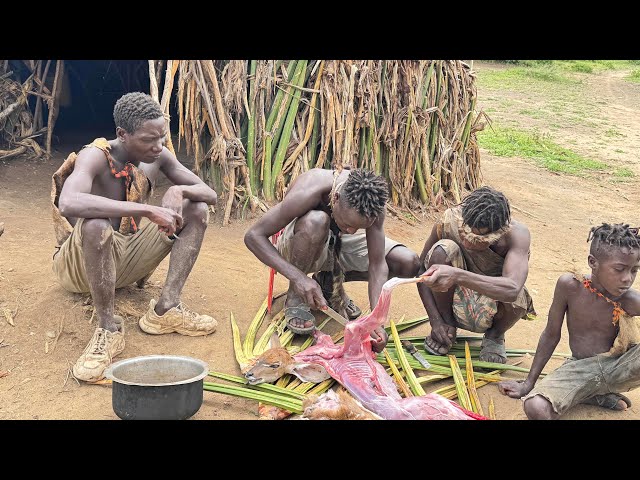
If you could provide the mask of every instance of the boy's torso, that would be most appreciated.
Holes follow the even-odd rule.
[[[566,317],[570,348],[574,357],[578,359],[589,357],[609,351],[618,333],[618,325],[613,323],[613,305],[585,288],[581,282],[574,278],[567,288],[567,308]]]

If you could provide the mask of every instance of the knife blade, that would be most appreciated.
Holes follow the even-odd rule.
[[[346,318],[345,318],[333,309],[327,305],[326,309],[320,311],[326,314],[333,319],[340,323],[341,325],[346,326],[348,322]]]
[[[418,351],[416,347],[410,341],[406,340],[402,340],[401,343],[405,348],[424,368],[429,369],[431,365]]]

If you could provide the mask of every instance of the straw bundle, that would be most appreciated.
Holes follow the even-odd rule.
[[[4,159],[29,152],[31,157],[36,158],[45,155],[45,151],[33,140],[34,134],[33,129],[34,125],[33,116],[29,108],[27,97],[33,86],[33,76],[29,77],[22,85],[10,78],[12,71],[0,75],[0,148],[0,159]]]
[[[64,60],[27,60],[0,60],[0,147],[8,149],[0,149],[0,160],[26,153],[31,158],[47,157],[51,156],[51,148],[53,132],[58,115],[63,80],[65,73],[65,65]],[[28,71],[28,77],[21,83],[11,78],[20,78],[19,74],[10,69],[17,66],[21,70],[25,65]],[[32,113],[28,98],[29,96],[36,97]],[[43,136],[44,149],[33,139]],[[47,86],[50,69],[53,74],[51,85]],[[48,120],[44,121],[45,111]]]
[[[459,202],[465,190],[473,190],[481,184],[479,149],[474,134],[484,127],[484,115],[475,113],[476,98],[475,75],[462,61],[426,60],[234,60],[230,61],[186,60],[173,62],[171,67],[178,72],[177,107],[179,119],[179,148],[183,140],[188,153],[195,157],[195,171],[225,198],[223,223],[227,224],[233,209],[241,216],[247,207],[266,209],[268,203],[281,200],[295,178],[311,168],[341,168],[347,166],[371,169],[388,178],[391,194],[391,204],[398,209],[424,209]],[[155,70],[152,82],[161,75]]]

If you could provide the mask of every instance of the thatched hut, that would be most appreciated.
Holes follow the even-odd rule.
[[[372,169],[388,178],[391,192],[390,209],[410,212],[460,201],[464,192],[480,185],[480,159],[475,133],[484,127],[483,115],[476,112],[475,75],[467,63],[460,61],[430,60],[171,60],[112,61],[0,60],[0,159],[23,154],[36,157],[50,154],[55,133],[60,138],[71,130],[75,116],[79,127],[101,127],[100,137],[114,130],[111,113],[115,100],[126,91],[147,91],[160,102],[174,137],[166,142],[169,149],[183,151],[193,159],[193,169],[220,193],[224,222],[248,209],[264,208],[283,197],[289,184],[301,173],[313,167],[341,168],[347,165]],[[85,133],[82,142],[89,142],[93,133]]]

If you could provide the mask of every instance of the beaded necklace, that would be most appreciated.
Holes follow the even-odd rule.
[[[585,288],[598,296],[602,298],[609,303],[613,305],[613,309],[612,320],[613,325],[617,324],[622,314],[626,314],[621,305],[620,302],[614,301],[610,299],[593,287],[590,279],[582,278],[581,282]]]

